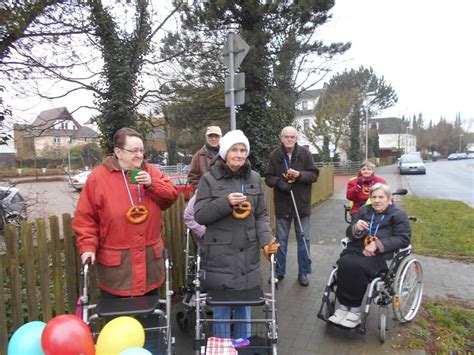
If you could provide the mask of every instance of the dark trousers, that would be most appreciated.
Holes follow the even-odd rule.
[[[382,255],[378,255],[369,257],[364,256],[361,251],[345,250],[338,261],[337,282],[336,295],[340,304],[349,307],[360,307],[362,302],[367,286],[374,277],[379,273],[388,270],[385,259]]]

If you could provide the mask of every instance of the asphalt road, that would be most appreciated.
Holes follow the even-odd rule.
[[[399,176],[400,181],[392,186],[408,188],[411,193],[417,197],[442,199],[459,200],[474,208],[474,160],[466,160],[452,161],[442,160],[437,162],[425,161],[427,172],[425,175],[405,175]],[[382,176],[396,172],[398,168],[394,165],[386,166],[377,168],[376,173]]]
[[[68,187],[65,181],[59,181],[55,182],[46,182],[24,183],[16,185],[20,192],[27,200],[29,219],[46,218],[52,215],[56,215],[60,217],[62,213],[68,213],[73,214],[79,197],[79,193]]]

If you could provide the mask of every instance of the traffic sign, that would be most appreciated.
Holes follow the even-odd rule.
[[[225,78],[225,106],[230,108],[231,104],[231,100],[230,96],[232,91],[234,92],[234,105],[242,105],[245,101],[245,73],[236,73],[234,76],[234,87],[231,91],[230,75]]]
[[[219,59],[226,67],[230,69],[229,58],[233,57],[234,63],[234,70],[237,70],[240,65],[248,52],[250,47],[238,34],[233,33],[231,36],[228,36],[223,48],[219,54]],[[234,55],[230,55],[231,52]]]

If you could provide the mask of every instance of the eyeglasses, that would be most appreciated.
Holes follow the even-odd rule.
[[[124,148],[119,148],[126,151],[130,153],[135,155],[140,154],[142,154],[143,155],[145,151],[144,149],[135,149],[131,150]]]

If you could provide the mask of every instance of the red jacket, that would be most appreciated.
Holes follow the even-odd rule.
[[[145,206],[149,212],[146,220],[140,224],[133,224],[128,221],[126,214],[132,205],[125,184],[123,176],[115,158],[109,157],[90,174],[80,196],[74,217],[73,226],[77,240],[77,245],[80,254],[87,252],[96,252],[96,257],[99,287],[106,291],[119,296],[135,296],[142,295],[160,286],[164,280],[164,265],[162,257],[163,243],[161,235],[162,220],[161,212],[171,206],[178,197],[177,190],[168,177],[156,168],[149,164],[145,164],[141,167],[151,175],[152,183],[149,188],[140,187],[143,202],[139,203],[138,192],[138,185],[127,183],[135,205],[141,204]]]
[[[364,180],[364,181],[361,187],[358,182],[359,178],[363,179],[360,171],[357,176],[350,179],[347,186],[347,190],[346,195],[347,199],[352,202],[351,211],[351,216],[357,213],[362,205],[364,205],[369,198],[369,193],[370,187],[377,183],[388,184],[383,178],[378,177],[373,173],[370,180]]]

